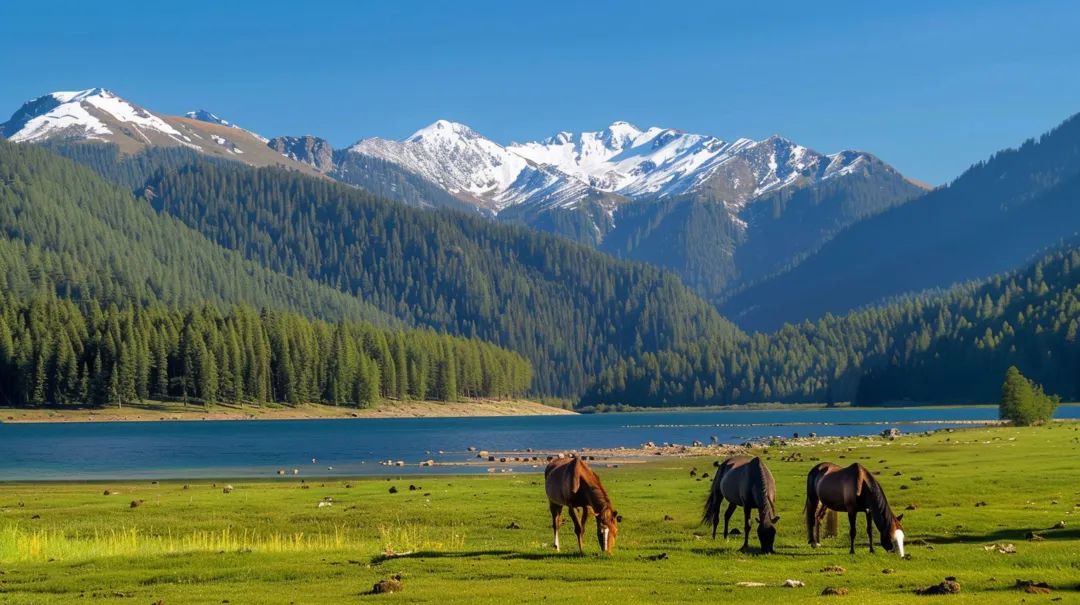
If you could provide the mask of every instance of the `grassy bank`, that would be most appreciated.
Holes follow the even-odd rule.
[[[103,422],[126,421],[225,420],[259,420],[357,418],[501,416],[565,414],[572,412],[529,400],[464,399],[455,402],[386,400],[372,408],[361,408],[315,404],[292,406],[266,404],[257,406],[233,404],[189,405],[173,402],[150,402],[126,404],[122,407],[95,408],[91,407],[0,408],[0,422]]]
[[[1059,423],[1049,427],[973,429],[886,441],[876,437],[794,448],[773,448],[765,454],[778,483],[779,534],[776,555],[739,554],[740,537],[713,541],[698,523],[708,484],[699,474],[712,471],[711,458],[661,458],[649,464],[598,469],[624,518],[614,557],[598,556],[593,532],[584,558],[573,552],[572,528],[563,527],[564,553],[553,553],[546,502],[539,475],[400,478],[320,481],[232,482],[233,492],[223,493],[224,481],[85,484],[0,484],[0,601],[7,603],[66,603],[90,598],[119,603],[181,603],[454,602],[562,602],[585,599],[591,603],[702,602],[774,603],[792,599],[831,602],[837,598],[819,596],[825,587],[848,588],[844,603],[927,603],[935,599],[915,595],[913,590],[955,575],[963,591],[947,600],[960,603],[1080,601],[1080,423]],[[804,474],[817,458],[860,463],[877,470],[896,512],[904,511],[911,560],[866,551],[861,519],[858,553],[847,554],[846,538],[830,539],[821,550],[808,548],[801,523]],[[393,596],[365,595],[375,581],[401,574],[405,590]],[[1048,582],[1052,594],[1025,594],[1012,587],[1017,579]],[[1014,555],[984,549],[988,544],[1014,544]],[[788,578],[806,582],[803,588],[778,587]],[[741,587],[738,582],[762,582],[764,587]],[[803,460],[785,462],[796,451]],[[1030,531],[1044,539],[1027,540]]]

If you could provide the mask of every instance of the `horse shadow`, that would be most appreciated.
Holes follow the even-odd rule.
[[[990,532],[980,533],[972,533],[968,532],[943,535],[934,535],[920,536],[921,540],[932,545],[957,544],[992,543],[1010,541],[1027,541],[1031,535],[1036,535],[1045,540],[1075,540],[1080,539],[1080,528],[1043,528],[1005,528]],[[913,540],[911,545],[917,545],[919,541]]]
[[[534,561],[581,558],[600,554],[587,552],[582,555],[576,552],[523,552],[507,550],[480,550],[476,551],[418,551],[397,555],[378,555],[372,558],[371,565],[378,565],[392,560],[413,559],[453,559],[487,557],[493,557],[505,560],[521,560]]]

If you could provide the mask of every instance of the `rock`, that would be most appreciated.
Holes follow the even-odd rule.
[[[476,452],[477,450],[477,448],[473,446],[469,446],[467,449],[467,451],[472,452]]]
[[[326,501],[321,501],[319,502],[318,503],[318,508],[330,507],[334,503]]]
[[[403,587],[402,579],[400,575],[396,575],[390,578],[381,580],[373,585],[372,592],[374,594],[391,593],[402,591]]]
[[[496,461],[496,457],[494,456],[489,455],[487,458],[488,462],[494,462]]]
[[[881,436],[887,438],[894,439],[901,434],[900,430],[896,428],[889,428],[881,432]]]
[[[1052,588],[1045,582],[1038,582],[1030,580],[1016,580],[1014,587],[1018,590],[1031,594],[1049,594],[1052,592]]]
[[[846,570],[844,567],[836,565],[831,565],[823,568],[821,570],[822,573],[831,573],[842,574],[846,572]]]
[[[1059,521],[1051,528],[1054,529],[1063,529],[1066,527],[1066,523],[1063,521]]]
[[[822,596],[844,596],[848,594],[848,589],[843,587],[827,587],[821,592]]]
[[[886,568],[882,570],[882,573],[886,575],[890,575],[895,573],[895,570],[891,568]]]
[[[106,496],[114,495],[116,493],[111,490],[107,489],[105,491],[104,489],[103,495]]]
[[[917,595],[943,595],[960,593],[961,589],[960,584],[953,578],[947,578],[941,583],[927,587],[914,590]]]
[[[995,544],[985,545],[983,547],[985,551],[995,551],[1004,554],[1013,554],[1017,553],[1015,545],[1011,543],[1005,544],[1001,544],[993,543]]]
[[[391,486],[388,491],[390,494],[394,494],[398,493],[396,486]]]
[[[144,501],[140,499],[141,500],[132,500],[130,503],[130,508],[134,509],[142,505]]]
[[[506,529],[511,530],[519,530],[523,528],[515,521],[511,521],[506,527]]]
[[[905,510],[909,511],[916,510],[917,508],[915,504],[910,504],[905,507]]]
[[[299,162],[310,165],[323,174],[334,169],[332,144],[321,138],[309,135],[303,136],[279,136],[272,139],[266,145],[279,153]]]
[[[1046,539],[1044,537],[1034,532],[1028,531],[1025,536],[1029,541],[1042,541]]]
[[[223,493],[227,494],[231,493],[234,489],[232,485],[225,485],[222,490]]]
[[[804,587],[805,583],[801,581],[792,579],[786,579],[782,585],[784,587],[791,588],[795,588]]]
[[[729,535],[735,536],[736,535],[741,535],[741,531],[737,528],[734,528],[729,531]]]
[[[736,582],[736,586],[743,587],[765,587],[767,584],[760,582],[746,581]]]
[[[409,491],[416,491],[419,489],[416,485],[412,484],[410,484],[409,487]]]

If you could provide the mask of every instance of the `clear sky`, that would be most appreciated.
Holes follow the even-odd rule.
[[[0,122],[27,99],[49,92],[102,86],[160,113],[178,113],[202,107],[264,135],[317,134],[340,148],[366,136],[403,137],[440,117],[460,121],[501,143],[540,138],[561,130],[598,130],[616,119],[710,134],[726,139],[781,134],[825,153],[851,147],[871,151],[910,176],[936,184],[951,179],[974,161],[1042,132],[1080,109],[1080,1],[978,2],[686,2],[675,0],[640,2],[455,2],[187,1],[183,3],[2,0],[0,8]]]

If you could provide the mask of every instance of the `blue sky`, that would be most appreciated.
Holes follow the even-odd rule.
[[[25,100],[49,92],[103,86],[156,111],[174,114],[201,107],[266,135],[315,133],[342,147],[364,136],[403,137],[440,117],[464,122],[499,142],[540,138],[561,130],[596,130],[619,118],[644,126],[667,126],[733,139],[778,133],[826,153],[849,147],[871,151],[912,177],[940,184],[994,151],[1039,134],[1080,109],[1080,3],[1061,1],[1001,2],[628,2],[272,2],[239,0],[232,2],[0,2],[0,114],[9,115]]]

